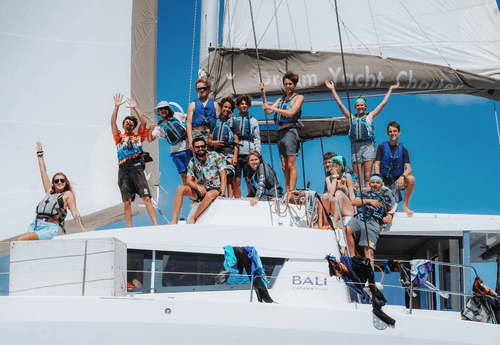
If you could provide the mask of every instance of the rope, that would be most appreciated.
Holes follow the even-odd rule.
[[[303,188],[306,189],[306,174],[305,170],[304,155],[303,142],[301,142],[301,155],[302,161],[303,179]]]
[[[377,40],[377,44],[379,48],[380,55],[381,57],[383,56],[382,51],[380,46],[378,34],[376,28],[370,3],[370,1],[368,1],[369,11],[370,9],[370,14],[372,21],[374,29],[374,32]]]
[[[497,132],[499,140],[499,146],[500,144],[500,131],[499,126],[497,113],[496,106],[496,101],[493,101],[495,115],[497,130]]]
[[[350,120],[350,124],[352,127],[352,115],[350,101],[349,90],[347,81],[345,63],[340,26],[338,11],[337,0],[335,0],[335,7],[339,37],[341,51],[342,63],[344,73],[344,77],[348,107]],[[370,243],[368,235],[367,224],[367,220],[365,214],[365,207],[364,202],[362,196],[362,182],[361,180],[360,189],[360,196],[362,211],[364,216],[363,219],[365,227],[365,234],[367,241],[367,246],[366,246],[369,256],[371,262],[372,260],[369,244]],[[354,147],[354,155],[356,158],[356,164],[358,164],[357,161],[358,154],[355,144]],[[359,164],[356,170],[357,170],[359,175]],[[360,179],[365,177],[361,176]],[[332,126],[332,132],[333,130],[333,124]]]
[[[304,0],[305,13],[306,17],[306,21],[307,25],[309,39],[311,52],[313,50],[312,45],[312,41],[311,37],[309,24],[308,17],[306,1]]]
[[[440,52],[429,37],[421,27],[418,23],[405,6],[402,2],[403,1],[399,0],[400,3],[409,15],[419,28],[421,31],[439,54],[445,62],[450,68],[452,68],[450,64],[448,62]]]
[[[259,75],[259,80],[262,84],[262,76],[258,48],[254,22],[252,6],[251,0],[249,0],[249,4],[252,24],[253,33],[255,45],[256,55],[258,67]],[[270,133],[268,119],[267,114],[263,114],[265,115],[266,126],[270,156],[272,169],[275,171],[270,138]],[[274,187],[275,191],[275,199],[277,200],[276,204],[279,211],[279,206],[277,189],[276,180],[275,181]],[[263,90],[262,95],[264,101],[265,98],[265,94]]]
[[[191,102],[191,94],[193,78],[192,79],[193,73],[194,58],[195,44],[196,27],[197,11],[197,5],[198,1],[196,0],[195,1],[194,21],[193,30],[193,42],[192,46],[191,63],[190,77],[189,94],[188,104],[192,103]]]
[[[288,5],[288,1],[286,1],[287,8],[289,16],[292,32],[294,40],[296,50],[297,49],[298,49],[296,38],[294,30],[293,22],[291,17],[290,10]]]

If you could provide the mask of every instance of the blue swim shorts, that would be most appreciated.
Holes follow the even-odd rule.
[[[186,172],[189,162],[193,155],[192,151],[188,149],[183,151],[171,153],[171,157],[176,167],[179,174]]]
[[[36,218],[35,219],[30,225],[27,232],[28,233],[36,232],[38,236],[39,240],[49,240],[56,236],[58,233],[59,228],[59,224],[55,223],[52,223],[40,220]]]

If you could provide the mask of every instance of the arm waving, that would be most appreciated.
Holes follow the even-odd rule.
[[[137,104],[135,99],[127,98],[126,101],[128,104],[127,108],[131,108],[134,110],[138,117],[140,122],[140,127],[144,130],[146,127],[147,121],[146,119],[139,109],[138,110]]]
[[[346,107],[343,105],[340,99],[340,98],[336,92],[334,83],[331,81],[325,80],[325,85],[330,89],[335,100],[341,112],[346,118],[346,119],[350,120],[350,114]]]
[[[378,116],[387,103],[392,93],[392,90],[397,89],[400,85],[399,81],[397,84],[393,85],[389,88],[389,90],[381,103],[371,112],[369,114],[366,119],[370,120],[370,122],[374,120],[376,116]]]
[[[43,156],[44,155],[43,151],[42,144],[41,142],[37,142],[37,152],[38,160],[41,176],[42,182],[44,189],[45,193],[49,193],[50,192],[52,188],[52,183],[51,185],[50,179],[47,173],[46,167]]]
[[[118,110],[121,105],[125,103],[123,100],[124,95],[119,94],[117,94],[113,97],[114,99],[115,106],[112,115],[111,122],[112,134],[116,136],[119,132],[116,122],[117,118]]]

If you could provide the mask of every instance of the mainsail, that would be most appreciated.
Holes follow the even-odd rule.
[[[110,127],[111,114],[114,106],[113,95],[118,92],[136,98],[139,107],[148,119],[157,122],[152,110],[156,103],[156,46],[157,0],[117,0],[113,1],[85,0],[77,1],[51,0],[26,3],[7,1],[0,1],[0,46],[2,51],[0,103],[3,109],[0,115],[1,131],[4,140],[4,163],[0,173],[2,184],[0,204],[0,240],[7,240],[26,232],[28,226],[35,217],[34,209],[44,194],[35,153],[36,141],[42,141],[49,177],[60,171],[67,175],[74,188],[78,208],[87,228],[93,229],[123,219],[123,206],[117,183],[117,157]],[[159,176],[157,143],[144,146],[155,161],[147,164],[146,172],[151,186],[158,185]],[[123,105],[120,110],[118,119],[120,129],[123,118],[132,113]],[[66,230],[71,233],[78,229],[72,219],[66,222]],[[134,215],[145,211],[137,201],[133,207]]]
[[[349,89],[370,94],[380,94],[397,81],[402,82],[398,93],[455,93],[468,94],[500,100],[500,12],[496,1],[467,0],[439,1],[427,0],[419,1],[389,0],[376,2],[365,0],[338,1],[338,13],[346,66],[344,78],[335,2],[331,0],[300,1],[296,0],[251,0],[263,81],[269,94],[282,94],[281,77],[288,69],[293,69],[302,78],[297,90],[309,99],[331,99],[324,83],[325,79],[334,80],[339,91],[345,90],[346,78]],[[213,90],[215,99],[246,93],[259,97],[259,79],[249,2],[245,1],[227,0],[225,4],[222,47],[215,49],[200,67],[216,86]]]

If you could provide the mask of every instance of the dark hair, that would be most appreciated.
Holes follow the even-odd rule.
[[[364,101],[365,105],[367,105],[367,103],[366,98],[360,95],[360,96],[357,97],[356,100],[359,99],[365,100]]]
[[[337,156],[337,154],[333,152],[326,152],[323,156],[323,160],[332,160],[330,159],[334,157]]]
[[[197,79],[195,83],[195,88],[198,83],[203,83],[208,89],[209,92],[211,88],[211,81],[209,79],[205,78],[200,78],[198,79]]]
[[[70,182],[65,174],[61,172],[57,172],[57,173],[53,175],[52,181],[52,185],[50,193],[53,194],[55,193],[54,181],[56,176],[61,175],[65,178],[66,182],[65,186],[64,191],[71,191],[73,192]]]
[[[235,108],[235,103],[233,99],[229,96],[224,98],[220,101],[219,105],[220,103],[220,108],[222,108],[224,104],[225,102],[226,104],[226,102],[231,104],[231,110],[234,110]]]
[[[256,150],[252,150],[248,153],[248,157],[251,157],[249,156],[253,155],[259,158],[260,163],[263,163],[263,158],[260,152]]]
[[[243,100],[244,101],[248,104],[249,108],[251,105],[251,99],[250,95],[246,94],[245,94],[238,96],[236,100],[236,105],[238,108],[240,104]]]
[[[195,136],[192,140],[192,144],[193,148],[195,146],[195,142],[202,141],[207,145],[207,142],[205,138],[201,136]]]
[[[291,70],[287,72],[286,72],[282,79],[284,84],[285,79],[290,79],[294,84],[296,86],[299,80],[299,75],[295,73]]]
[[[400,125],[395,121],[391,121],[390,123],[389,121],[387,128],[387,132],[389,131],[389,127],[392,127],[390,126],[397,128],[400,133]]]
[[[125,117],[122,123],[122,127],[127,119],[128,120],[129,120],[133,122],[134,124],[134,130],[136,126],[137,128],[138,119],[133,116],[128,116],[126,117]]]

